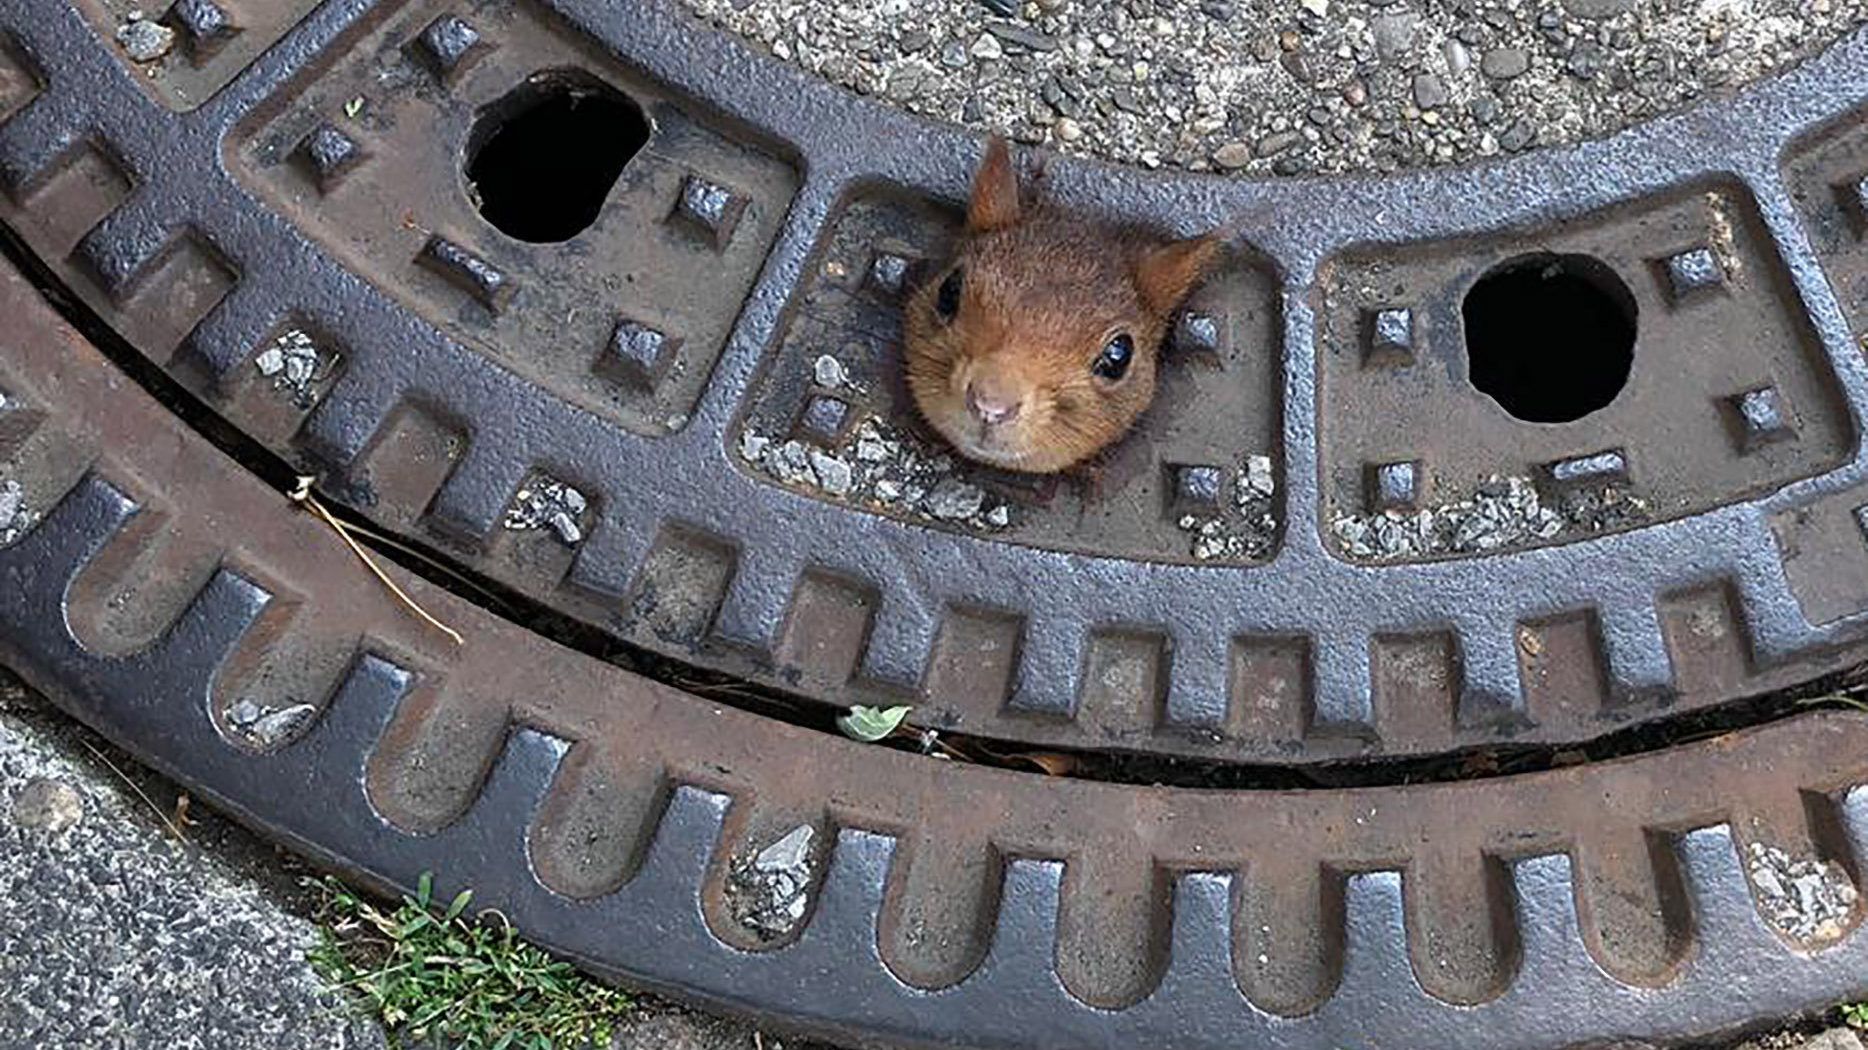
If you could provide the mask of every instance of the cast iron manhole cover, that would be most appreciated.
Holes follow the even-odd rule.
[[[11,255],[0,306],[0,656],[89,722],[234,811],[330,861],[401,886],[427,868],[492,900],[534,937],[599,969],[852,1039],[985,1046],[1533,1046],[1696,1035],[1858,994],[1868,969],[1853,881],[1867,830],[1868,722],[1749,698],[1813,682],[1868,652],[1868,494],[1858,426],[1868,379],[1854,332],[1868,306],[1868,41],[1860,32],[1777,79],[1600,141],[1472,168],[1357,179],[1235,180],[1050,159],[1046,190],[1072,205],[1191,233],[1234,221],[1244,243],[1181,311],[1164,351],[1161,397],[1092,483],[981,470],[952,458],[912,416],[900,387],[900,303],[951,242],[980,142],[754,56],[668,0],[178,2],[133,20],[112,2],[0,1],[0,212]],[[459,648],[415,619],[280,487],[293,470],[375,531],[415,597],[467,638]],[[853,744],[827,730],[844,706],[897,704],[979,764]]]

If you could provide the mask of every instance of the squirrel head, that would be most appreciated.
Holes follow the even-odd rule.
[[[1218,261],[1224,242],[1215,234],[1180,240],[1113,228],[1023,200],[1006,144],[994,136],[973,184],[964,229],[953,257],[910,296],[905,307],[905,353],[908,387],[921,413],[963,456],[1010,470],[1047,474],[1078,465],[1124,436],[1154,397],[1158,356],[1173,313]]]

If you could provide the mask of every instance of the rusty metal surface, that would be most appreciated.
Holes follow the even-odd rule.
[[[864,415],[914,437],[890,382],[892,266],[935,250],[978,144],[755,57],[668,4],[339,2],[321,4],[199,107],[159,109],[85,12],[48,0],[0,4],[0,217],[131,342],[234,420],[389,529],[441,542],[467,564],[629,642],[834,703],[913,701],[916,722],[1021,742],[1278,762],[1425,754],[1480,743],[1581,741],[1621,725],[1806,678],[1844,660],[1868,621],[1868,561],[1853,515],[1865,466],[1854,426],[1868,383],[1847,319],[1859,311],[1861,111],[1868,38],[1858,33],[1803,67],[1739,95],[1593,143],[1474,169],[1382,179],[1237,180],[1141,173],[1053,157],[1046,181],[1064,201],[1188,231],[1240,216],[1248,248],[1178,326],[1165,393],[1096,493],[987,475],[945,514],[887,499],[860,457]],[[1453,304],[1485,267],[1548,244],[1599,255],[1642,306],[1629,386],[1608,409],[1573,424],[1515,423],[1467,385]],[[512,105],[536,74],[606,84],[647,114],[651,131],[590,230],[561,244],[522,243],[482,220],[462,172],[482,114]],[[1636,515],[1585,506],[1574,529],[1527,544],[1386,560],[1359,555],[1335,524],[1344,515],[1465,500],[1495,474],[1529,474],[1546,507],[1605,485],[1644,508]],[[806,475],[747,459],[747,437],[824,441],[855,470],[849,493],[835,467]],[[516,508],[563,483],[582,497],[560,526],[512,529]],[[255,366],[291,338],[316,346],[314,374],[286,389]],[[1365,367],[1371,310],[1388,325],[1375,371]],[[1418,365],[1397,371],[1392,340],[1417,338]],[[821,384],[815,365],[828,352],[852,382]],[[1257,456],[1269,491],[1242,501]],[[1546,632],[1572,669],[1550,674]],[[1365,296],[1371,261],[1395,277]]]
[[[1628,516],[1642,524],[1707,512],[1846,465],[1855,445],[1848,407],[1771,238],[1742,186],[1721,181],[1577,217],[1533,239],[1514,233],[1484,240],[1360,251],[1337,262],[1323,291],[1325,346],[1319,408],[1334,424],[1321,456],[1330,516],[1365,511],[1364,474],[1368,465],[1415,462],[1424,476],[1403,506],[1407,511],[1469,498],[1476,480],[1494,474],[1551,481],[1563,462],[1607,449],[1621,454],[1643,507]],[[1526,426],[1470,381],[1460,315],[1462,297],[1488,272],[1528,252],[1592,260],[1629,296],[1638,331],[1632,373],[1622,391],[1601,409],[1560,425]],[[1365,314],[1384,307],[1410,310],[1414,344],[1406,354],[1372,365],[1358,325]],[[1755,390],[1783,406],[1779,430],[1767,433],[1741,419],[1736,401]],[[1525,306],[1500,354],[1533,352],[1533,326],[1562,324]],[[1581,341],[1553,348],[1574,369],[1590,368],[1586,346]],[[1567,522],[1556,542],[1592,538],[1600,531]],[[1678,268],[1695,264],[1707,268],[1699,285],[1673,275]]]
[[[1868,716],[1817,713],[1636,758],[1504,779],[1338,791],[1232,792],[1098,784],[968,766],[867,746],[718,706],[559,647],[399,571],[411,593],[468,637],[459,649],[399,608],[325,528],[226,459],[56,320],[19,276],[1,272],[0,475],[23,483],[33,524],[0,545],[0,658],[80,717],[209,798],[313,855],[405,888],[425,869],[508,915],[530,935],[599,969],[728,1006],[765,1011],[831,1037],[897,1045],[1057,1048],[1089,1045],[1554,1047],[1607,1038],[1675,1039],[1861,994],[1868,950],[1853,908],[1821,944],[1792,943],[1758,912],[1747,873],[1754,844],[1857,869],[1868,827]],[[802,822],[819,828],[804,922],[791,936],[764,942],[736,925],[722,894],[734,861]],[[261,747],[228,713],[241,700],[269,710],[306,702],[316,710]]]

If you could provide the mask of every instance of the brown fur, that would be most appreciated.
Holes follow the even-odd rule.
[[[921,413],[964,456],[999,467],[1041,474],[1062,471],[1083,462],[1122,437],[1154,398],[1158,354],[1173,312],[1218,260],[1222,242],[1214,234],[1177,242],[1146,231],[1114,228],[1043,205],[1023,203],[1006,146],[996,137],[990,142],[969,203],[966,229],[953,260],[931,274],[905,305],[905,355],[908,386]],[[1135,350],[1126,376],[1112,383],[1091,369],[1107,341],[1120,331],[1130,335]],[[1018,401],[1017,418],[992,428],[984,425],[966,405],[969,385],[992,396]],[[939,287],[956,265],[963,268],[961,303],[951,323],[936,314]]]

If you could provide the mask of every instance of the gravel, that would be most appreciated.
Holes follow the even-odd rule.
[[[1857,1033],[1847,1028],[1837,1028],[1820,1033],[1803,1044],[1800,1050],[1863,1050],[1863,1044]]]
[[[1278,537],[1278,522],[1274,507],[1277,488],[1273,462],[1269,456],[1256,454],[1246,457],[1243,467],[1235,472],[1233,512],[1214,515],[1186,514],[1177,519],[1176,525],[1190,536],[1190,553],[1198,561],[1250,561],[1262,558],[1271,552]]]
[[[565,483],[546,476],[539,476],[520,488],[503,521],[504,528],[511,531],[529,531],[549,529],[566,545],[575,545],[584,538],[584,516],[588,508],[587,498],[577,489]]]
[[[9,478],[0,478],[0,548],[12,544],[31,529],[38,519],[36,513],[27,505],[23,488],[17,481]]]
[[[12,796],[10,817],[14,826],[23,830],[53,834],[64,832],[77,825],[85,813],[83,799],[75,787],[66,781],[38,775],[26,781]]]
[[[250,699],[243,698],[230,705],[227,714],[227,721],[232,728],[255,746],[262,749],[276,746],[308,724],[317,709],[309,703],[299,703],[276,709],[259,705]]]
[[[175,40],[175,31],[157,22],[147,19],[142,12],[132,10],[118,27],[115,35],[118,42],[128,57],[139,63],[148,63],[161,59],[172,50]]]
[[[1756,901],[1768,921],[1785,937],[1811,948],[1838,940],[1844,933],[1858,895],[1846,872],[1837,863],[1793,858],[1783,850],[1754,841],[1748,847],[1748,868]]]
[[[831,389],[847,388],[851,385],[846,368],[838,358],[826,354],[818,356],[813,365],[813,374],[818,385]]]
[[[798,926],[805,914],[813,872],[812,843],[816,833],[811,825],[799,825],[749,858],[742,857],[731,865],[725,889],[730,912],[736,921],[766,941],[783,938]]]
[[[840,2],[833,0],[684,0],[701,16],[830,81],[916,112],[1076,153],[1146,166],[1263,174],[1378,172],[1441,165],[1598,137],[1786,68],[1868,20],[1868,0],[1302,0],[1004,0],[1001,13],[979,0]]]
[[[1500,48],[1486,52],[1480,63],[1481,72],[1486,76],[1494,79],[1507,80],[1521,76],[1528,72],[1530,64],[1530,56],[1525,50],[1518,48]]]
[[[1649,514],[1645,502],[1616,485],[1586,486],[1563,492],[1552,507],[1529,478],[1492,476],[1485,479],[1471,498],[1412,511],[1388,510],[1372,514],[1338,514],[1330,525],[1342,548],[1353,558],[1381,561],[1521,548],[1566,539],[1582,534],[1615,530],[1639,522]]]
[[[931,522],[955,524],[980,532],[998,532],[1014,522],[1011,506],[962,476],[963,466],[951,455],[879,418],[866,418],[850,429],[849,435],[833,447],[825,448],[797,439],[779,440],[750,428],[741,432],[737,452],[751,466],[778,481],[854,505],[867,506]],[[820,381],[830,370],[824,363],[835,358],[818,357],[814,370]],[[842,365],[835,366],[836,374],[843,375]]]
[[[333,373],[336,363],[336,353],[320,348],[309,334],[299,329],[292,329],[283,333],[255,357],[254,364],[260,375],[271,380],[274,389],[286,395],[300,408],[309,409],[314,404],[316,388]]]

